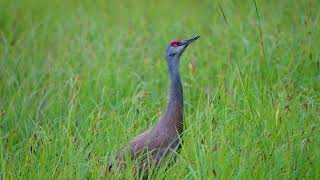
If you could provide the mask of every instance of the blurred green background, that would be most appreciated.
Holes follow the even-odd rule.
[[[186,39],[198,34],[202,37],[182,55],[181,70],[185,100],[185,126],[184,143],[176,162],[165,171],[160,169],[149,176],[150,179],[205,179],[209,178],[228,179],[287,179],[320,179],[320,52],[320,2],[316,0],[296,1],[285,0],[259,1],[250,0],[238,1],[189,1],[101,1],[80,1],[0,0],[0,176],[4,179],[57,179],[100,178],[109,155],[130,139],[154,124],[164,110],[167,100],[168,78],[165,61],[165,50],[169,42],[176,39]],[[122,173],[116,174],[111,178],[133,178],[134,173],[127,169]]]

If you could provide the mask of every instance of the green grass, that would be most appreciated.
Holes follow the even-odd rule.
[[[296,1],[285,0],[259,1],[250,0],[238,1],[149,1],[85,1],[81,2],[75,1],[1,0],[0,5],[0,175],[3,179],[45,179],[49,178],[56,179],[100,178],[109,156],[123,144],[155,123],[165,108],[168,90],[168,78],[164,56],[167,45],[172,39],[183,39],[198,35],[202,37],[185,51],[181,61],[181,69],[185,100],[185,126],[184,143],[176,162],[166,172],[160,167],[151,177],[158,179],[165,177],[169,179],[205,179],[215,177],[219,179],[320,179],[320,13],[320,2],[316,0]],[[132,177],[132,172],[129,168],[114,177]]]

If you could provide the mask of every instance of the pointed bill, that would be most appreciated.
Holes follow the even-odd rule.
[[[199,38],[201,36],[196,36],[194,37],[184,41],[185,44],[188,45],[190,44]]]

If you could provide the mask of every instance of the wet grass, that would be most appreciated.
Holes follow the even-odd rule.
[[[113,2],[87,1],[80,3],[76,1],[50,2],[34,0],[26,1],[16,1],[2,0],[0,6],[0,176],[6,179],[26,178],[31,179],[68,179],[101,178],[108,157],[125,142],[154,124],[160,116],[166,104],[168,90],[168,77],[164,57],[166,46],[172,39],[183,39],[200,34],[200,39],[185,52],[181,61],[181,69],[185,100],[185,124],[184,143],[175,163],[165,171],[162,167],[150,175],[150,179],[183,179],[204,179],[215,177],[219,179],[300,179],[305,178],[320,179],[320,51],[320,3],[314,0],[300,1],[204,1],[200,2],[184,1],[117,1]],[[132,177],[133,173],[129,168],[113,177],[124,178]]]

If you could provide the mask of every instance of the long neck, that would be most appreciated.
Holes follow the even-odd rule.
[[[177,129],[179,133],[181,133],[183,129],[183,92],[182,83],[180,78],[179,67],[179,57],[174,57],[177,59],[173,59],[170,61],[168,61],[168,67],[170,78],[170,94],[168,103],[166,111],[164,115],[164,119],[169,125],[173,126]]]

